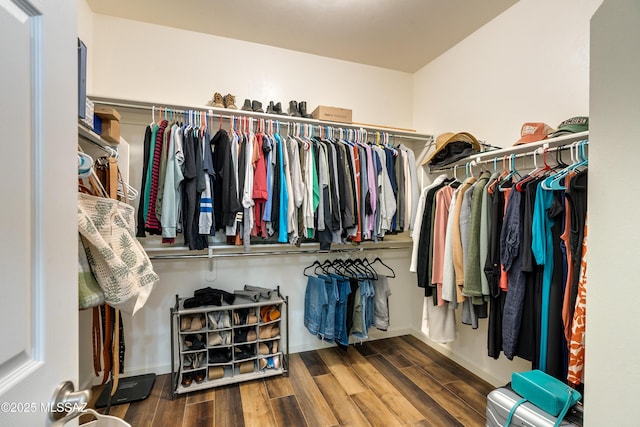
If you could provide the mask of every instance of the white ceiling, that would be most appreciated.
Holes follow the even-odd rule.
[[[94,13],[119,17],[226,37],[411,73],[415,72],[517,2],[516,0],[257,0],[116,0],[87,0]]]

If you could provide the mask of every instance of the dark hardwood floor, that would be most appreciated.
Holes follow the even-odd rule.
[[[404,426],[485,426],[486,396],[494,387],[445,357],[413,336],[408,335],[351,345],[347,351],[333,348],[290,354],[289,376],[274,377],[180,395],[173,401],[170,396],[171,383],[169,374],[158,376],[150,397],[144,401],[112,407],[110,413],[126,420],[134,427],[183,427],[282,426]],[[82,416],[80,423],[93,419]],[[94,398],[102,391],[96,387]]]

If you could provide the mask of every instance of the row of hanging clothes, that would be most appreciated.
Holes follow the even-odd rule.
[[[287,126],[284,134],[280,122],[229,117],[229,131],[222,128],[222,117],[218,131],[211,137],[208,115],[204,112],[187,112],[174,114],[170,111],[166,117],[150,124],[145,131],[141,200],[138,212],[138,238],[148,234],[162,235],[162,243],[173,244],[179,232],[183,234],[185,245],[194,250],[205,249],[217,232],[221,232],[227,243],[245,246],[248,251],[251,240],[298,244],[304,241],[318,241],[322,250],[329,250],[332,243],[356,242],[382,239],[388,233],[403,232],[414,223],[419,194],[414,152],[403,145],[393,146],[387,133],[367,136],[366,131],[295,124]]]
[[[474,166],[471,162],[466,164],[467,177],[461,182],[457,179],[455,167],[452,179],[443,173],[421,192],[413,234],[414,244],[410,270],[416,272],[418,286],[424,288],[427,335],[436,342],[453,342],[456,338],[455,308],[461,307],[461,323],[478,329],[478,318],[488,320],[487,355],[496,359],[503,353],[510,360],[517,356],[532,362],[533,369],[540,369],[576,387],[581,386],[583,376],[586,284],[587,216],[587,182],[588,160],[586,153],[587,140],[560,147],[542,149],[542,166],[538,165],[538,151],[503,158],[503,171],[497,169],[497,158],[493,160],[493,170],[487,169],[484,161],[475,175],[471,173]],[[517,156],[525,158],[533,156],[534,168],[527,174],[517,171],[515,161]],[[571,153],[571,164],[564,163],[561,153],[567,150]],[[548,161],[548,151],[555,151],[555,161]]]
[[[395,272],[378,257],[371,262],[365,258],[327,260],[323,262],[315,261],[304,269],[303,273],[307,278],[304,308],[304,325],[311,334],[322,340],[334,343],[344,349],[348,348],[350,335],[360,342],[368,337],[368,331],[372,327],[385,331],[389,328],[389,312],[388,299],[391,294],[388,278],[395,278]]]

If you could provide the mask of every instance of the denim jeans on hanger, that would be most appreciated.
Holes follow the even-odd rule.
[[[318,335],[320,329],[322,313],[327,311],[327,296],[325,282],[323,279],[313,276],[309,276],[308,279],[305,294],[304,324],[311,334]]]
[[[348,296],[351,292],[351,290],[349,281],[340,276],[334,275],[332,273],[332,277],[336,278],[339,298],[336,305],[335,316],[335,339],[338,344],[344,346],[349,346],[349,332],[346,325],[347,315],[347,302]]]
[[[318,277],[324,280],[324,284],[326,289],[327,301],[326,310],[323,310],[321,317],[319,335],[321,339],[333,342],[335,338],[335,319],[336,305],[339,298],[336,278],[319,274]]]

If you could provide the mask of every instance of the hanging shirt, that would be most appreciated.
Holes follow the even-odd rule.
[[[168,155],[165,174],[165,184],[163,193],[162,216],[162,235],[163,239],[174,239],[177,235],[178,223],[180,187],[183,177],[180,165],[184,158],[179,162],[178,156],[182,153],[178,151],[177,142],[179,137],[181,140],[182,129],[175,124],[172,127],[171,137],[168,146]],[[180,141],[180,150],[181,152],[182,141]]]
[[[552,275],[554,266],[553,251],[553,244],[551,230],[554,224],[554,222],[547,213],[553,202],[553,191],[543,189],[541,184],[538,184],[536,195],[532,232],[532,250],[537,264],[544,266],[542,290],[542,310],[541,315],[542,321],[540,341],[540,352],[539,369],[545,372],[547,363],[548,331],[549,301]]]
[[[278,235],[278,242],[285,243],[288,241],[288,217],[289,195],[289,189],[287,185],[287,180],[286,176],[284,151],[286,151],[286,147],[283,146],[284,144],[279,134],[274,135],[277,144],[278,166],[279,182],[280,186],[279,199],[279,211],[278,220],[279,224]]]

